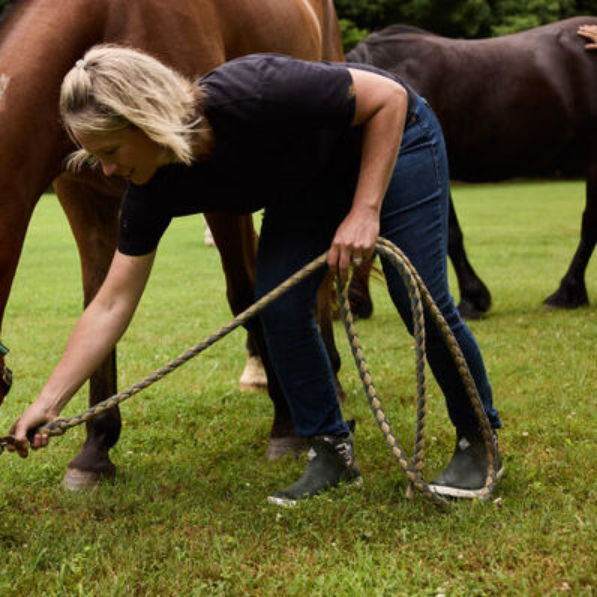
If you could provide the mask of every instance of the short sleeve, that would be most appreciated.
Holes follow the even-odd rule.
[[[171,217],[160,209],[161,202],[156,201],[151,195],[143,192],[143,187],[137,187],[130,184],[123,199],[121,212],[118,245],[118,251],[126,255],[139,256],[153,252],[157,247],[162,236],[169,225]]]
[[[274,54],[257,54],[234,60],[213,71],[214,76],[205,78],[209,88],[215,89],[220,107],[225,103],[227,116],[246,123],[261,124],[284,124],[285,128],[304,128],[337,129],[350,127],[355,114],[355,101],[352,77],[346,65],[321,62],[309,62]]]

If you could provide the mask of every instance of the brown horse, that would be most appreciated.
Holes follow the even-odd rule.
[[[89,172],[77,176],[63,172],[64,159],[72,147],[60,125],[57,108],[60,83],[66,73],[89,46],[105,42],[127,44],[149,52],[189,76],[197,76],[234,57],[260,51],[278,52],[309,60],[338,60],[343,58],[338,22],[331,0],[133,0],[15,0],[0,21],[0,223],[0,315],[1,323],[28,224],[39,197],[52,181],[67,216],[80,253],[85,305],[93,298],[107,271],[116,244],[118,211],[124,183]],[[227,295],[232,311],[238,313],[253,301],[256,237],[251,217],[210,214],[206,216],[220,252],[227,283]],[[118,439],[121,426],[119,411],[115,408],[87,425],[87,439],[81,451],[70,464],[64,481],[73,488],[86,486],[115,471],[108,452]],[[262,351],[268,378],[268,388],[275,407],[272,439],[295,435],[284,398],[270,366],[258,326],[252,326],[253,340]],[[116,361],[114,352],[90,381],[90,403],[95,403],[116,391]],[[0,378],[7,381],[0,386],[0,403],[10,386],[3,356],[0,351]]]
[[[366,62],[400,75],[427,99],[439,117],[445,134],[452,178],[460,180],[486,182],[497,181],[516,176],[540,176],[560,171],[586,177],[586,206],[582,219],[580,244],[557,291],[544,301],[549,307],[574,308],[588,303],[585,281],[585,272],[597,240],[597,56],[584,50],[585,41],[576,34],[580,24],[597,24],[597,18],[577,17],[509,36],[480,40],[453,40],[411,27],[399,26],[389,27],[371,35],[348,55],[348,60]],[[453,207],[450,216],[449,251],[459,282],[461,298],[459,309],[467,316],[477,316],[489,308],[491,300],[488,290],[469,264],[463,245],[463,237]]]

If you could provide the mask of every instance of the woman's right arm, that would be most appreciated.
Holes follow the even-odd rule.
[[[44,447],[48,442],[48,436],[37,434],[30,441],[26,438],[28,432],[56,418],[67,403],[88,378],[94,373],[127,329],[145,288],[154,260],[155,252],[141,256],[128,256],[117,251],[106,278],[97,295],[86,309],[73,330],[64,353],[37,399],[13,425],[11,432],[17,442],[14,447],[8,446],[9,450],[18,452],[21,457],[27,457],[29,442],[33,448]]]

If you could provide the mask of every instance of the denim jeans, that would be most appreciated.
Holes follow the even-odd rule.
[[[491,425],[496,429],[502,426],[493,404],[491,388],[477,343],[456,309],[448,288],[447,271],[447,251],[449,184],[446,150],[440,125],[424,99],[419,99],[405,129],[398,159],[381,210],[380,234],[398,246],[411,260],[455,335],[469,367]],[[289,405],[298,434],[305,437],[341,433],[347,429],[336,399],[331,365],[315,322],[314,307],[317,291],[325,272],[321,271],[293,289],[263,312],[260,317],[273,364]],[[257,263],[256,295],[262,296],[308,262],[327,250],[344,213],[333,219],[315,217],[311,214],[301,215],[278,209],[266,209],[261,231]],[[426,322],[426,342],[429,364],[445,397],[451,422],[459,429],[478,428],[478,423],[453,360],[435,326],[428,316]],[[411,335],[413,330],[409,299],[401,279],[392,267],[383,262],[383,268],[391,298]]]

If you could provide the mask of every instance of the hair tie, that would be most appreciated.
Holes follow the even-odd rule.
[[[77,60],[75,65],[77,68],[84,69],[87,67],[87,63],[84,59],[81,59]]]

